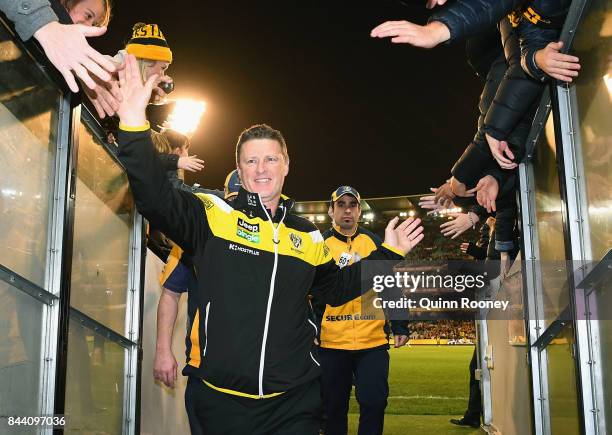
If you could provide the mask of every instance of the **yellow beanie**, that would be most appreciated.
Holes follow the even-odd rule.
[[[138,58],[146,59],[150,60],[172,62],[172,52],[169,47],[163,34],[156,24],[138,23],[134,25],[132,37],[126,45],[126,50],[128,54],[132,54]]]

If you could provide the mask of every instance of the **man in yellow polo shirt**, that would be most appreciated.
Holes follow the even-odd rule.
[[[359,435],[374,435],[383,433],[384,413],[387,404],[389,363],[389,325],[382,310],[375,310],[372,304],[367,302],[367,293],[337,307],[319,306],[319,315],[321,320],[320,339],[320,354],[322,370],[322,385],[324,408],[327,419],[325,429],[325,435],[345,435],[347,431],[347,417],[350,394],[354,378],[356,394],[360,407]],[[329,213],[334,225],[322,235],[337,265],[341,268],[352,264],[367,256],[382,244],[381,238],[357,224],[361,215],[360,194],[351,186],[342,186],[332,192]],[[396,347],[404,346],[408,339],[407,321],[390,321]]]

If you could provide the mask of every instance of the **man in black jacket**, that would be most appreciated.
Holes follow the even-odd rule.
[[[319,363],[313,354],[315,331],[309,322],[308,292],[332,305],[339,305],[358,296],[371,285],[369,276],[362,276],[361,262],[339,270],[320,233],[311,222],[290,212],[294,202],[280,193],[290,165],[286,146],[281,133],[264,125],[253,126],[242,133],[236,147],[237,168],[243,186],[232,204],[212,195],[191,193],[172,188],[152,147],[145,111],[156,77],[151,77],[143,86],[134,56],[129,56],[125,70],[120,72],[122,100],[120,110],[119,157],[127,171],[130,184],[139,211],[193,257],[198,282],[197,307],[189,334],[192,346],[184,374],[189,376],[185,400],[193,433],[220,434],[270,433],[279,434],[317,434],[320,422]],[[368,260],[401,260],[423,237],[420,220],[409,219],[399,224],[396,217],[387,226],[384,245],[370,254]]]

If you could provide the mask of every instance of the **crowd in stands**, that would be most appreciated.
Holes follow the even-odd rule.
[[[411,332],[409,336],[411,340],[420,339],[452,339],[456,340],[463,339],[476,340],[476,335],[474,323],[470,321],[452,320],[441,320],[437,321],[410,322],[410,328]]]

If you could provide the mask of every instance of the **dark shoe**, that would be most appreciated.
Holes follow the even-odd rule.
[[[480,422],[476,421],[469,421],[464,419],[466,418],[462,418],[460,419],[450,419],[450,423],[460,426],[478,428],[480,427]]]

